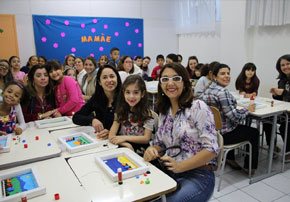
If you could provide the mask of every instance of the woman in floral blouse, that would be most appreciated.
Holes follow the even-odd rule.
[[[219,151],[213,115],[208,106],[203,101],[197,100],[193,100],[193,93],[187,72],[183,67],[175,63],[165,64],[160,74],[161,76],[158,86],[158,92],[157,107],[160,113],[159,123],[159,127],[150,147],[145,151],[144,160],[151,161],[158,158],[165,163],[162,164],[173,174],[171,176],[179,183],[180,188],[166,196],[168,201],[205,201],[209,200],[213,192],[215,184],[214,167],[217,164],[215,158]],[[167,150],[164,156],[161,156],[159,152],[172,146],[180,146],[181,152],[178,156],[172,157],[176,153],[175,149]]]

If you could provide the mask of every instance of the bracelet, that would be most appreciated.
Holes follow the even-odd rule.
[[[44,114],[38,113],[38,118],[39,120],[42,119],[43,115]]]

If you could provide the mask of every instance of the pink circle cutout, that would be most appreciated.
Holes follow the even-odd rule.
[[[127,45],[131,46],[129,45],[131,45],[131,41],[127,41]]]
[[[136,34],[139,33],[139,29],[135,29],[135,32]]]
[[[129,25],[129,22],[125,22],[125,26],[128,27],[129,27],[130,23]]]
[[[95,27],[94,29],[93,27],[91,30],[92,33],[95,33],[96,31]]]
[[[45,37],[43,37],[41,38],[42,42],[46,42],[47,40],[47,38]]]
[[[48,26],[51,22],[48,18],[45,22]]]
[[[97,19],[93,19],[93,23],[97,24],[96,23],[99,21]]]
[[[115,36],[119,36],[119,32],[115,32],[114,34]]]
[[[71,50],[72,52],[76,52],[76,48],[72,47]]]
[[[96,56],[92,53],[89,55],[92,57]]]
[[[62,36],[60,37],[65,37],[67,35],[63,32],[62,31],[60,35]]]
[[[81,28],[85,28],[85,24],[81,24]]]
[[[108,29],[108,25],[106,23],[104,26],[104,29]]]
[[[99,51],[103,51],[105,49],[102,47],[103,46],[99,47]]]
[[[67,20],[65,20],[64,23],[67,27],[69,25],[69,21]]]
[[[54,48],[58,48],[58,43],[54,43],[53,46]]]
[[[142,48],[140,47],[142,47],[142,43],[138,43],[138,47]]]

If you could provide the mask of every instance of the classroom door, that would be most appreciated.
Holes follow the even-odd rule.
[[[16,29],[15,16],[13,15],[4,14],[0,14],[0,58],[3,59],[9,59],[10,56],[14,55],[18,56],[19,55],[18,46],[17,36]]]

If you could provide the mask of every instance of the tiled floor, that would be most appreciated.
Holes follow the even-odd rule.
[[[285,167],[285,172],[277,174],[271,177],[255,183],[249,185],[248,176],[241,171],[231,170],[227,165],[225,171],[222,183],[220,192],[217,192],[218,177],[216,177],[216,185],[214,193],[212,198],[209,202],[273,202],[271,201],[280,202],[290,202],[290,162]],[[265,169],[267,166],[267,152],[260,150],[259,161],[258,169],[254,177],[258,176],[263,173],[265,173]],[[281,158],[276,158],[273,163],[273,169],[277,171],[281,169]],[[242,157],[238,160],[241,166],[242,164]]]

